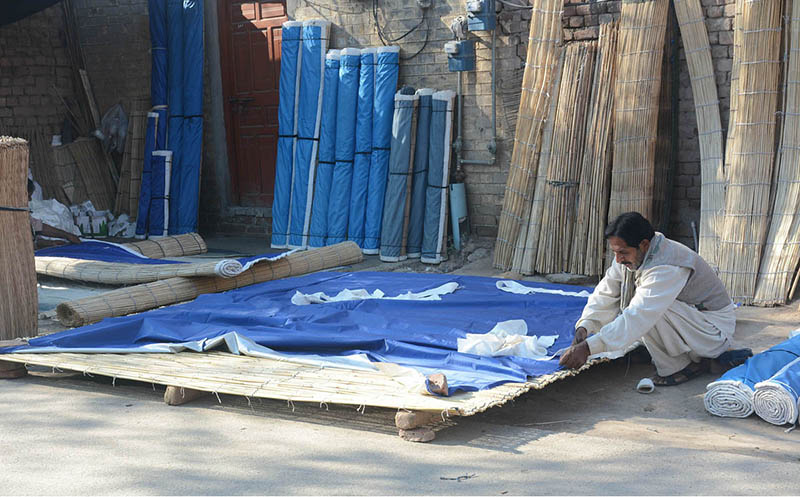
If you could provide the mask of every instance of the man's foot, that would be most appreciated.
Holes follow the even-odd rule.
[[[716,358],[711,360],[711,373],[720,374],[744,363],[749,358],[753,356],[752,350],[748,348],[744,348],[742,349],[735,349],[724,352]]]
[[[691,363],[683,369],[671,375],[663,377],[658,375],[654,376],[652,380],[655,386],[672,386],[681,384],[686,382],[709,371],[709,363],[708,359],[701,359],[701,361],[696,363]]]

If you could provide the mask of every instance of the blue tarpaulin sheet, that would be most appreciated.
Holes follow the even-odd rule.
[[[140,186],[139,201],[138,200],[136,236],[142,238],[149,234],[150,207],[152,194],[151,187],[152,165],[153,158],[152,154],[157,143],[157,137],[159,126],[160,114],[152,112],[148,113],[145,139],[144,156]]]
[[[418,97],[412,88],[404,87],[395,94],[394,114],[388,177],[385,194],[380,245],[380,260],[387,262],[398,262],[406,259],[405,242],[407,238],[408,222],[408,204],[410,197],[413,162],[416,115]]]
[[[315,180],[315,186],[312,205],[312,213],[309,231],[309,246],[314,247],[324,247],[327,234],[327,220],[332,178],[335,161],[336,108],[337,106],[340,50],[330,50],[327,55],[324,76],[324,84],[320,133],[318,162]]]
[[[149,225],[149,230],[150,236],[164,236],[168,235],[168,229],[171,203],[170,201],[171,159],[174,154],[170,151],[154,151],[152,155],[151,190],[151,205],[149,211],[150,216]]]
[[[358,94],[356,133],[356,145],[349,210],[348,233],[348,239],[355,242],[361,249],[364,244],[364,225],[372,148],[372,128],[374,97],[374,84],[376,64],[376,49],[368,48],[362,50]]]
[[[328,210],[328,231],[326,244],[331,245],[345,241],[347,235],[347,231],[355,149],[355,136],[357,116],[357,101],[360,71],[360,50],[353,48],[344,48],[340,54],[339,84],[337,99],[337,113],[335,159]]]
[[[168,65],[167,44],[167,0],[149,0],[149,21],[151,44],[151,100],[152,110],[158,114],[157,128],[155,145],[153,150],[160,150],[165,148],[166,142],[168,93],[167,88],[167,70]]]
[[[180,178],[183,159],[184,123],[184,29],[183,0],[167,0],[167,21],[168,57],[167,83],[168,87],[168,107],[167,144],[166,149],[173,152],[171,166],[172,172],[176,178]],[[171,181],[169,195],[173,198],[178,198],[180,194],[180,181]],[[162,232],[154,232],[151,226],[150,232],[159,237]],[[177,209],[177,205],[172,208],[173,213]]]
[[[432,101],[427,190],[426,195],[421,262],[437,264],[447,259],[447,229],[446,216],[448,204],[447,199],[450,171],[453,112],[455,93],[448,90],[433,93]]]
[[[300,76],[300,49],[302,33],[302,21],[288,21],[282,24],[281,59],[281,66],[279,86],[278,126],[279,132],[277,149],[275,181],[272,212],[272,223],[271,246],[275,248],[284,248],[288,246],[288,237],[291,193],[297,130],[297,112]]]
[[[377,54],[377,62],[375,76],[375,97],[373,109],[373,131],[372,136],[373,142],[365,218],[365,236],[363,253],[375,255],[379,253],[381,231],[391,143],[391,136],[394,107],[394,95],[397,88],[399,69],[399,47],[394,46],[378,47]]]
[[[311,20],[303,22],[301,66],[301,81],[299,91],[299,100],[295,162],[290,204],[291,209],[288,246],[294,248],[307,248],[311,214],[319,135],[320,131],[325,61],[330,23],[327,21]]]
[[[204,60],[203,37],[203,2],[195,0],[184,0],[182,17],[183,51],[181,77],[182,75],[183,118],[180,151],[174,153],[170,193],[169,234],[182,234],[197,231],[199,199],[199,183],[202,158],[203,112],[203,74]],[[175,155],[178,155],[177,168],[175,164]]]
[[[587,301],[585,297],[536,293],[529,295],[510,294],[497,289],[496,278],[427,274],[321,272],[309,275],[272,281],[223,293],[202,295],[194,301],[130,316],[106,319],[99,323],[33,339],[25,346],[7,349],[2,352],[29,352],[42,347],[59,347],[55,351],[94,348],[101,352],[105,349],[134,349],[153,344],[200,341],[235,332],[277,352],[292,354],[312,354],[338,356],[362,353],[377,362],[390,362],[413,368],[424,374],[439,372],[446,374],[450,392],[484,389],[509,381],[524,382],[528,377],[549,374],[560,369],[557,359],[539,361],[512,356],[488,357],[457,352],[457,339],[468,333],[486,333],[500,321],[520,318],[527,322],[529,335],[559,335],[549,350],[550,354],[572,343],[574,325]],[[308,294],[318,292],[334,295],[343,289],[380,289],[390,296],[434,288],[451,281],[458,283],[459,289],[437,301],[369,300],[337,302],[300,306],[290,303],[296,291]],[[549,284],[536,284],[542,288],[576,290],[572,287]]]
[[[767,350],[751,357],[743,364],[727,371],[716,381],[733,381],[741,383],[752,390],[755,388],[755,384],[761,381],[767,380],[787,364],[800,356],[800,336],[797,336],[774,346]]]
[[[418,110],[412,181],[412,189],[410,201],[409,224],[407,242],[407,256],[412,259],[421,257],[427,183],[430,136],[430,130],[433,89],[423,88],[416,91],[418,98]]]

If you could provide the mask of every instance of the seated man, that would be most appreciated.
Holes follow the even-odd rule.
[[[733,362],[742,362],[750,352],[746,350],[729,352],[736,322],[733,304],[723,284],[712,269],[697,253],[653,230],[651,224],[640,213],[628,212],[619,216],[608,225],[604,235],[616,257],[591,295],[577,324],[573,344],[561,357],[560,364],[570,368],[581,367],[590,355],[613,350],[624,350],[638,340],[644,342],[658,373],[653,379],[654,384],[662,386],[677,385],[707,371],[710,365],[709,358],[718,358],[722,366],[731,367]]]
[[[34,240],[34,249],[37,250],[45,247],[81,243],[80,239],[73,234],[44,223],[42,221],[31,216],[30,219]],[[33,194],[35,186],[33,182],[29,178],[28,183],[28,191],[30,197]]]

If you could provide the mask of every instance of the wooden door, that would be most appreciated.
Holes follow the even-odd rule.
[[[229,164],[234,203],[244,206],[272,206],[278,131],[278,102],[281,53],[281,24],[287,20],[285,0],[274,2],[263,1],[249,2],[219,0],[219,19],[222,77]]]

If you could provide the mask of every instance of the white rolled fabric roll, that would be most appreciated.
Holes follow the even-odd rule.
[[[753,399],[754,410],[757,415],[769,423],[777,425],[792,424],[798,419],[798,403],[797,396],[791,394],[787,389],[788,386],[769,380],[756,384],[756,388]]]
[[[238,260],[232,259],[223,259],[218,262],[215,267],[215,272],[218,276],[230,278],[236,276],[241,273],[244,269],[242,264]]]
[[[727,380],[719,380],[711,383],[707,385],[707,391],[704,396],[704,403],[705,407],[711,414],[723,417],[745,418],[749,416],[754,412],[753,401],[753,390],[746,385],[739,381]]]

